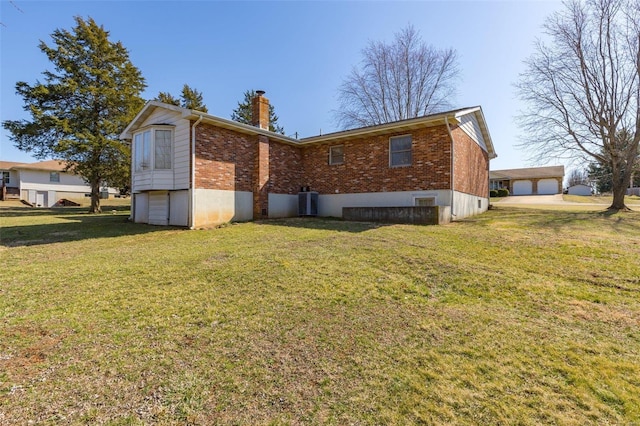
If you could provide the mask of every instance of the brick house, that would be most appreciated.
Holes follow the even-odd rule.
[[[121,139],[132,141],[132,218],[135,222],[165,225],[204,227],[231,221],[298,216],[299,192],[309,190],[317,194],[317,215],[341,217],[343,207],[388,207],[424,205],[440,205],[450,221],[483,212],[488,208],[489,184],[489,160],[496,156],[481,108],[472,107],[406,120],[301,139],[295,139],[268,131],[268,99],[259,91],[252,104],[254,125],[247,125],[200,112],[154,101],[148,102],[121,135]]]
[[[550,195],[562,193],[564,174],[564,166],[553,166],[513,169],[497,170],[490,171],[490,189],[497,189],[504,188],[508,189],[511,195]]]

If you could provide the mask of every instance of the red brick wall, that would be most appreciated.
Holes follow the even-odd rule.
[[[454,154],[455,158],[454,165],[454,189],[457,191],[482,197],[488,197],[489,174],[488,165],[488,154],[463,131],[458,127],[451,127],[454,142]]]
[[[255,220],[268,214],[268,198],[270,177],[269,173],[270,159],[269,154],[270,144],[269,139],[265,136],[259,135],[257,138],[257,148],[255,156],[253,160],[254,170],[253,195],[253,214]]]
[[[303,185],[321,193],[354,193],[423,190],[450,189],[450,159],[451,143],[446,127],[442,125],[428,128],[343,141],[305,147],[302,152],[303,166]],[[389,137],[412,134],[412,166],[389,167]],[[328,165],[329,146],[344,145],[344,165]]]
[[[269,192],[280,194],[297,194],[303,184],[302,159],[302,148],[271,141],[269,155],[269,174],[270,178],[269,185]]]
[[[224,190],[253,191],[253,176],[257,139],[253,137],[204,123],[200,123],[196,128],[196,168],[195,179],[197,188]]]

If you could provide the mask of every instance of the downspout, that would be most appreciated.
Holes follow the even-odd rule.
[[[454,199],[455,195],[454,188],[454,169],[455,165],[454,161],[455,155],[455,145],[451,129],[449,124],[448,117],[445,116],[445,123],[451,142],[451,156],[450,177],[451,181],[450,185],[451,189],[451,222],[456,215],[454,212]]]
[[[195,218],[195,168],[196,166],[195,161],[196,157],[195,152],[196,130],[197,125],[203,120],[203,116],[201,114],[197,121],[192,125],[191,140],[191,174],[190,215],[190,219],[189,228],[194,230]]]

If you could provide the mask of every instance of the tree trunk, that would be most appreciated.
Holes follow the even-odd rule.
[[[90,185],[91,185],[91,205],[89,213],[101,213],[100,198],[100,181],[92,181]]]
[[[613,201],[611,205],[608,209],[611,210],[628,210],[625,204],[624,200],[626,192],[626,187],[619,185],[618,186],[614,185],[613,192]]]
[[[612,169],[613,171],[612,184],[613,200],[611,206],[607,209],[612,210],[630,210],[625,204],[624,200],[625,198],[627,187],[629,186],[631,173],[629,171],[621,173],[617,171],[621,169],[617,165],[613,165]]]

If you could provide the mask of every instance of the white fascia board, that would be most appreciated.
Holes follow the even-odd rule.
[[[497,157],[497,153],[496,153],[486,122],[481,106],[474,107],[458,111],[456,114],[456,118],[470,113],[474,114],[479,125],[482,133],[483,138],[487,147],[487,151],[489,155],[489,159],[493,159]]]
[[[134,118],[119,136],[119,139],[124,140],[131,140],[133,136],[133,131],[137,130],[138,126],[152,113],[154,109],[158,108],[162,108],[181,113],[184,113],[184,111],[191,111],[181,107],[153,100],[147,102],[141,110]]]

